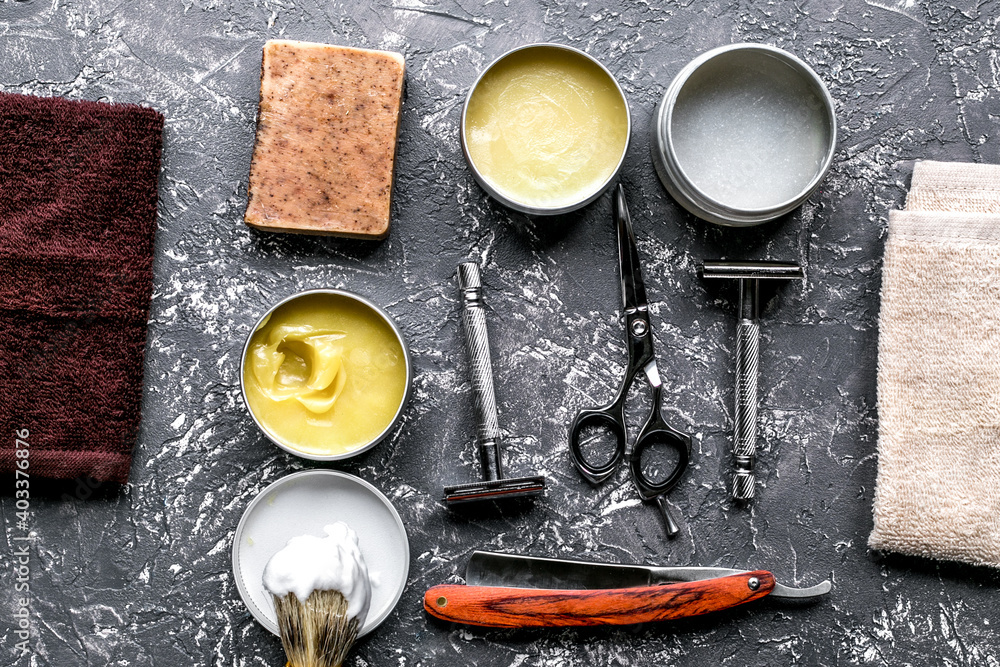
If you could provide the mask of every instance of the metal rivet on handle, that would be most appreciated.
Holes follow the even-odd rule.
[[[439,607],[443,607],[447,605],[447,601],[446,597],[443,596],[438,598],[436,602]]]
[[[758,590],[760,586],[760,580],[756,577],[752,577],[748,579],[747,583],[750,590],[754,591]]]
[[[638,337],[642,337],[647,331],[647,327],[646,323],[642,320],[637,320],[632,323],[631,328],[634,335]]]

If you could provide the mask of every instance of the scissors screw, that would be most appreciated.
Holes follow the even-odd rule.
[[[754,591],[758,590],[760,586],[760,580],[756,577],[752,577],[748,579],[747,583],[750,590]]]
[[[644,320],[635,320],[631,326],[632,333],[637,337],[641,337],[646,334],[647,330],[647,326]]]

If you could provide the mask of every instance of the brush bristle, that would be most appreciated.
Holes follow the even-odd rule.
[[[303,604],[293,592],[283,596],[273,596],[275,605],[282,644],[290,667],[340,667],[357,637],[358,622],[356,617],[348,618],[348,602],[338,590],[316,590],[311,593]]]

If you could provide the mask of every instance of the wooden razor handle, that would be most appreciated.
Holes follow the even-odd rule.
[[[424,608],[431,615],[444,620],[476,626],[512,628],[623,625],[675,619],[705,614],[726,609],[764,597],[774,589],[774,576],[768,571],[755,571],[705,580],[644,587],[612,589],[558,590],[456,585],[441,585],[430,588],[424,595]]]

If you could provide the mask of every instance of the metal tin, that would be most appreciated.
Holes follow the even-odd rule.
[[[349,474],[325,469],[313,469],[290,474],[270,484],[249,503],[235,531],[232,549],[232,568],[238,593],[255,619],[271,632],[278,635],[278,627],[271,597],[263,586],[262,575],[267,561],[293,537],[306,534],[321,536],[324,526],[339,521],[346,523],[358,534],[361,549],[370,573],[376,577],[379,585],[373,587],[370,612],[359,632],[359,637],[371,632],[390,615],[404,591],[409,569],[409,543],[403,523],[398,513],[386,496],[368,482]]]
[[[693,214],[714,223],[729,226],[751,226],[774,219],[790,212],[805,202],[817,188],[829,169],[835,152],[837,135],[833,100],[821,79],[807,64],[795,56],[779,48],[760,44],[738,43],[717,48],[703,54],[684,67],[673,80],[656,109],[651,146],[654,164],[660,179],[673,198]],[[813,176],[797,195],[764,207],[746,208],[714,198],[695,185],[678,160],[673,126],[675,106],[679,96],[696,72],[714,59],[733,56],[734,51],[744,60],[757,56],[762,66],[773,63],[775,73],[787,78],[791,72],[798,76],[796,83],[807,87],[820,102],[825,126],[819,129],[826,133],[825,152]]]
[[[591,203],[601,196],[613,184],[621,169],[627,152],[631,134],[631,117],[628,102],[623,90],[614,75],[600,62],[585,52],[576,48],[556,43],[536,43],[521,46],[508,51],[495,60],[479,75],[467,94],[462,113],[460,131],[460,140],[463,153],[476,182],[492,197],[507,207],[526,214],[540,216],[565,214],[579,209]],[[466,138],[466,120],[469,104],[474,92],[486,74],[501,61],[515,53],[530,49],[540,49],[551,48],[564,50],[578,55],[597,65],[613,82],[625,106],[627,127],[625,145],[616,167],[606,180],[596,190],[575,202],[559,206],[545,207],[533,206],[510,198],[493,187],[473,162],[468,149]]]
[[[335,288],[322,288],[302,291],[285,298],[273,306],[259,318],[248,335],[243,348],[240,367],[240,387],[244,403],[254,422],[265,436],[283,450],[300,457],[318,461],[334,461],[350,458],[369,450],[383,440],[398,425],[412,392],[413,366],[408,346],[401,330],[387,312],[369,300],[355,293]],[[298,450],[282,442],[270,433],[253,412],[247,397],[245,383],[245,366],[251,340],[254,334],[267,320],[276,309],[289,302],[302,297],[316,294],[324,294],[340,296],[356,301],[366,306],[374,313],[380,316],[391,328],[395,334],[403,352],[406,367],[405,390],[399,406],[392,420],[380,434],[362,447],[344,453],[329,455],[319,455]]]

